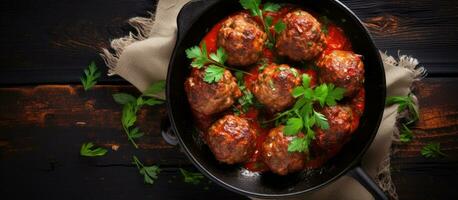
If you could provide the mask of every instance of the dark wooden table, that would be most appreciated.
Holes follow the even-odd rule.
[[[177,148],[166,144],[160,136],[159,125],[166,108],[160,106],[141,110],[139,124],[147,134],[139,141],[140,149],[134,149],[127,140],[120,124],[121,107],[113,101],[111,95],[119,91],[139,94],[137,90],[118,77],[102,77],[99,85],[89,92],[85,92],[78,82],[83,70],[92,59],[106,72],[104,65],[97,53],[101,47],[108,47],[109,40],[123,35],[132,30],[125,21],[132,16],[145,16],[146,11],[151,11],[155,3],[151,0],[21,0],[6,0],[1,3],[0,49],[0,199],[7,199],[242,199],[246,198],[225,190],[217,185],[206,181],[198,185],[185,184],[177,169],[181,167],[190,170],[195,170],[182,152]],[[416,91],[420,100],[421,120],[414,129],[415,138],[412,143],[395,146],[398,150],[392,157],[392,176],[401,199],[458,199],[458,75],[458,2],[453,0],[442,1],[434,0],[388,0],[384,1],[368,0],[344,0],[345,4],[349,7],[364,21],[371,31],[379,48],[392,54],[400,53],[415,55],[428,70],[428,77],[418,84]],[[155,185],[145,185],[131,161],[133,153],[148,164],[159,164],[163,170]],[[119,145],[119,150],[109,152],[106,156],[98,158],[83,158],[78,155],[81,143],[90,141],[110,149],[114,145]],[[432,141],[440,142],[447,157],[432,159],[423,158],[419,152],[425,144]]]

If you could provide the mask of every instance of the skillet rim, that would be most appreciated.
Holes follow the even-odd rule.
[[[357,154],[351,162],[338,173],[330,179],[323,181],[315,186],[294,192],[275,194],[266,194],[248,191],[227,183],[215,176],[202,165],[190,151],[186,144],[181,137],[181,135],[177,128],[174,117],[172,106],[170,101],[166,101],[167,109],[171,127],[178,139],[180,147],[184,149],[186,155],[197,168],[213,181],[227,189],[242,195],[261,198],[267,198],[290,197],[318,190],[335,181],[355,168],[361,165],[361,158],[367,151],[377,134],[377,132],[382,120],[386,96],[386,80],[385,73],[380,75],[380,81],[382,85],[378,86],[382,89],[379,93],[385,98],[380,100],[379,105],[383,105],[379,111],[377,120],[372,130],[371,137],[366,142],[363,149]],[[367,28],[363,25],[362,21],[358,18],[354,12],[338,0],[328,0],[344,12],[347,17],[352,19],[368,38],[369,40],[367,44],[374,54],[376,55],[374,63],[378,63],[378,67],[384,72],[385,72],[379,51],[376,47],[372,36]],[[167,100],[170,97],[172,92],[169,85],[172,80],[173,63],[177,53],[177,47],[181,45],[182,39],[181,32],[177,29],[177,39],[170,59],[167,76],[166,93]],[[209,3],[204,0],[191,0],[182,7],[178,15],[177,20],[178,29],[182,15],[183,10],[194,3],[200,2]],[[189,28],[193,26],[200,16],[208,10],[211,6],[204,10],[191,20],[186,31],[183,35],[186,35]],[[217,3],[223,0],[217,0],[211,3]]]

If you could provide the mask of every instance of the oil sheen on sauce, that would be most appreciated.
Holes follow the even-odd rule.
[[[260,114],[266,113],[252,106],[247,112],[240,115],[240,117],[247,119],[250,123],[251,127],[255,129],[257,133],[256,145],[256,149],[249,161],[244,164],[245,168],[251,171],[258,172],[269,171],[268,167],[263,163],[261,155],[261,146],[268,133],[270,127],[261,127],[258,119]],[[342,29],[330,21],[327,21],[326,48],[323,53],[333,50],[353,50],[350,41],[347,37]],[[341,146],[337,146],[324,152],[318,152],[314,151],[312,143],[312,149],[307,162],[306,167],[310,169],[320,168],[325,162],[339,152]],[[213,26],[204,37],[201,42],[201,47],[203,43],[205,43],[209,54],[217,51],[217,37],[219,29],[220,29],[225,18]],[[365,93],[363,88],[359,93],[350,103],[353,109],[357,115],[354,120],[352,126],[356,128],[359,124],[359,119],[364,110]],[[257,78],[259,65],[251,66],[249,71],[251,75],[244,75],[244,81],[246,86],[249,90]],[[285,6],[277,12],[268,12],[265,16],[271,16],[274,24],[294,7],[290,6]],[[299,66],[292,66],[299,70],[299,72],[308,74],[311,78],[311,86],[316,85],[318,76],[314,68],[306,68]],[[267,61],[267,64],[275,62],[276,56],[272,49],[264,48],[262,58]],[[214,121],[217,119],[211,119],[205,118],[204,120]],[[319,20],[318,14],[312,13]],[[260,24],[259,18],[254,19]],[[270,33],[275,34],[273,28]]]

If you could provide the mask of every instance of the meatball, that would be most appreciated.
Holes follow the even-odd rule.
[[[283,133],[284,126],[279,126],[269,131],[267,136],[262,146],[262,151],[261,151],[264,162],[270,169],[273,172],[280,175],[285,175],[292,172],[296,172],[302,170],[305,166],[305,162],[307,157],[305,153],[295,152],[288,152],[288,146],[290,142],[294,137],[290,136],[284,136]]]
[[[293,88],[299,85],[301,81],[298,73],[296,69],[292,68],[285,64],[278,65],[276,64],[271,64],[263,70],[258,76],[252,87],[252,92],[256,97],[258,101],[267,106],[270,111],[275,112],[281,111],[292,105],[295,101],[295,100],[291,93]]]
[[[352,110],[350,106],[342,105],[337,105],[329,107],[325,107],[319,111],[327,118],[329,125],[329,129],[322,130],[324,129],[317,128],[315,141],[317,145],[321,148],[325,150],[330,150],[334,148],[338,147],[344,144],[347,140],[351,134],[357,127],[357,120],[355,120],[356,117]]]
[[[344,96],[353,96],[362,88],[364,80],[364,65],[359,55],[353,53],[349,51],[333,50],[322,55],[320,59],[317,61],[317,65],[319,68],[319,78],[321,83],[333,83],[335,86],[345,88],[346,90]]]
[[[282,20],[286,25],[286,29],[280,33],[277,37],[276,47],[279,55],[286,56],[295,61],[307,60],[311,60],[324,50],[325,46],[325,36],[322,32],[321,28],[321,24],[311,15],[307,12],[302,10],[296,10],[286,14]]]
[[[209,128],[206,140],[209,147],[215,156],[217,160],[224,163],[231,164],[240,163],[248,160],[254,151],[255,149],[255,139],[256,135],[255,130],[250,127],[249,123],[246,119],[242,118],[232,115],[227,115],[217,121]]]
[[[264,43],[267,37],[266,33],[262,30],[260,26],[246,13],[241,13],[236,15],[235,15],[228,18],[223,22],[218,34],[217,42],[219,46],[224,48],[228,56],[227,60],[228,64],[236,66],[244,66],[256,63],[261,56]]]
[[[192,109],[197,112],[204,115],[209,115],[217,113],[222,111],[230,107],[234,103],[235,99],[242,95],[240,90],[237,85],[236,80],[228,70],[225,70],[222,78],[216,83],[208,83],[204,81],[205,70],[193,69],[190,75],[185,82],[185,90],[187,94],[188,100]]]

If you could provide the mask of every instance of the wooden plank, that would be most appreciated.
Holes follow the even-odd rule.
[[[71,0],[46,0],[42,1],[26,0],[21,1],[7,0],[2,2],[0,10],[0,27],[0,43],[2,47],[0,51],[0,59],[2,66],[0,72],[0,84],[43,83],[61,83],[78,82],[84,68],[92,61],[96,61],[103,71],[107,71],[98,53],[100,49],[109,47],[110,40],[126,35],[130,31],[136,31],[126,22],[129,18],[137,16],[148,16],[147,11],[153,11],[156,0],[93,0],[89,1]],[[123,81],[119,78],[110,78],[105,75],[101,77],[101,81]]]
[[[458,96],[454,94],[458,89],[458,78],[428,78],[417,84],[415,91],[418,95],[420,102],[420,120],[413,130],[415,134],[412,143],[396,145],[397,150],[392,157],[392,177],[397,187],[397,190],[401,199],[458,199],[458,193],[453,189],[454,185],[458,185]],[[426,159],[420,155],[421,148],[429,142],[440,142],[441,148],[448,156],[434,159]]]
[[[120,125],[120,106],[113,101],[111,95],[118,92],[139,93],[131,86],[101,85],[86,93],[79,85],[43,85],[39,86],[0,87],[0,152],[0,184],[7,187],[1,187],[0,192],[9,194],[17,188],[30,188],[32,195],[54,199],[67,193],[80,199],[84,197],[93,198],[101,196],[94,194],[101,191],[107,197],[120,198],[129,195],[140,198],[146,198],[151,195],[175,199],[181,195],[194,199],[226,197],[231,194],[216,186],[207,191],[180,183],[166,184],[167,180],[177,176],[177,166],[191,167],[186,157],[176,148],[165,143],[161,138],[159,130],[160,121],[166,112],[163,105],[145,109],[140,112],[139,125],[146,135],[139,140],[140,149],[135,151],[127,140]],[[413,143],[397,145],[398,151],[393,155],[392,164],[393,180],[402,199],[456,199],[457,194],[454,189],[458,179],[458,96],[452,94],[458,89],[458,78],[428,78],[416,85],[421,107],[421,120],[413,130],[416,134]],[[132,154],[144,159],[146,164],[159,164],[168,171],[160,179],[158,184],[153,186],[144,186],[130,163]],[[89,141],[110,149],[113,145],[120,145],[119,151],[110,150],[107,156],[93,159],[86,159],[78,156],[80,144]],[[419,153],[423,145],[431,141],[440,142],[448,156],[444,158],[430,159],[423,158]],[[121,190],[116,185],[123,185],[125,189]],[[36,180],[29,183],[27,179]],[[50,196],[39,196],[45,193]]]
[[[153,10],[156,0],[98,0],[90,1],[68,0],[63,1],[51,0],[43,0],[39,2],[31,0],[18,1],[14,0],[7,0],[2,2],[0,10],[1,25],[0,36],[0,60],[2,64],[0,71],[0,85],[10,84],[45,83],[78,83],[83,70],[91,60],[95,60],[102,69],[106,71],[103,63],[97,53],[101,47],[108,47],[110,39],[122,36],[133,30],[127,23],[128,18],[135,16],[145,16],[147,12]],[[458,17],[456,11],[458,7],[457,1],[449,0],[445,1],[427,0],[389,0],[385,1],[371,0],[343,0],[343,2],[361,18],[372,32],[377,45],[381,50],[396,54],[398,50],[416,56],[433,76],[440,75],[454,76],[458,74],[456,66],[458,62]],[[110,83],[123,81],[119,78],[103,76],[101,82]]]
[[[458,15],[457,11],[458,5],[458,1],[410,0],[389,0],[385,1],[349,0],[341,0],[359,16],[369,29],[374,37],[377,47],[392,54],[397,55],[399,50],[404,54],[412,55],[419,59],[420,62],[427,67],[430,75],[445,75],[449,76],[457,74],[456,62],[458,64],[458,38],[455,36],[458,35]]]

